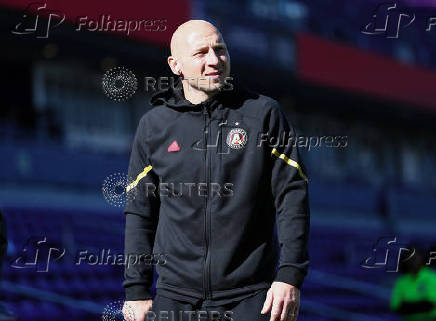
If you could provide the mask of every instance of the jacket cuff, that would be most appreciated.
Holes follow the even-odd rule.
[[[290,266],[282,266],[284,267],[279,268],[278,272],[274,281],[277,281],[287,283],[296,287],[296,288],[300,289],[304,280],[306,274],[302,272],[298,269],[294,267]]]
[[[140,285],[136,284],[138,285],[133,285],[125,288],[126,301],[130,301],[147,300],[152,299],[152,295],[150,290],[147,286],[143,285]]]

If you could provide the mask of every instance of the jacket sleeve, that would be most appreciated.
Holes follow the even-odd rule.
[[[269,130],[270,142],[277,142],[274,144],[270,143],[272,161],[271,186],[277,218],[277,227],[280,250],[280,260],[275,280],[287,283],[300,288],[307,273],[309,264],[308,244],[310,224],[310,215],[308,195],[308,179],[299,155],[296,142],[298,142],[295,132],[288,122],[278,103],[273,101],[269,122]]]
[[[143,300],[152,298],[150,288],[153,282],[153,265],[148,261],[143,258],[152,256],[152,254],[158,219],[160,203],[158,193],[154,190],[153,185],[157,190],[158,184],[158,178],[152,170],[152,165],[149,159],[146,141],[146,128],[143,116],[138,126],[133,143],[129,164],[128,177],[128,184],[126,189],[127,199],[126,205],[124,211],[126,221],[125,230],[125,263],[123,288],[124,286],[127,300]]]

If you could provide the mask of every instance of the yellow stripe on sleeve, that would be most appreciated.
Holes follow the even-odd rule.
[[[307,176],[303,173],[303,171],[301,167],[298,163],[293,160],[289,158],[284,154],[280,154],[276,148],[273,148],[272,152],[271,153],[277,157],[283,160],[289,165],[296,168],[301,177],[305,180],[308,181],[308,180]]]
[[[131,189],[135,188],[141,179],[145,177],[152,168],[152,166],[150,165],[146,167],[145,167],[143,171],[139,174],[135,180],[126,187],[126,193],[128,193]]]

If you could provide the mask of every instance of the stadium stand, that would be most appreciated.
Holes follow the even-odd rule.
[[[301,321],[343,320],[374,321],[394,321],[400,319],[389,311],[390,290],[397,273],[387,273],[385,267],[364,268],[364,260],[374,254],[373,247],[379,237],[397,237],[399,243],[416,242],[427,249],[434,245],[436,177],[436,151],[434,137],[435,105],[431,88],[436,66],[435,43],[429,40],[432,35],[417,31],[418,26],[404,30],[404,37],[396,41],[362,35],[360,28],[370,20],[377,1],[274,1],[189,1],[189,9],[177,19],[207,18],[219,26],[228,44],[232,59],[232,68],[240,81],[252,89],[277,98],[302,137],[337,136],[345,137],[347,144],[343,148],[323,146],[299,148],[309,175],[311,211],[310,270],[302,290]],[[21,39],[6,34],[4,50],[0,54],[2,67],[8,77],[0,82],[5,92],[0,115],[0,153],[3,157],[0,169],[0,208],[6,218],[9,244],[2,270],[0,320],[13,320],[10,311],[20,320],[87,320],[99,319],[108,303],[123,299],[122,265],[76,264],[80,250],[95,254],[106,248],[113,253],[122,253],[124,222],[121,208],[112,206],[102,196],[102,184],[109,175],[126,172],[133,133],[142,114],[150,108],[147,101],[151,93],[142,91],[144,76],[170,76],[165,60],[168,51],[164,44],[148,39],[126,39],[118,35],[87,32],[77,34],[65,24],[55,30],[52,39]],[[389,95],[377,95],[362,88],[355,90],[310,78],[299,56],[305,40],[368,57],[368,62],[381,61],[399,73],[407,69],[416,77],[414,83],[409,83],[394,72],[390,75],[396,86],[376,89]],[[105,97],[101,88],[101,74],[115,65],[127,66],[134,71],[139,81],[138,92],[128,101],[119,104]],[[0,5],[0,26],[8,31],[21,16],[23,7],[4,0]],[[40,254],[53,259],[34,265],[24,265],[23,247],[28,247],[28,255],[38,249],[37,241],[43,241]],[[327,80],[336,79],[336,70],[326,70]],[[417,18],[422,17],[424,10],[416,8]],[[385,71],[370,77],[386,77]],[[328,55],[324,48],[316,53]],[[392,97],[395,89],[401,97]],[[412,100],[401,100],[408,94]]]

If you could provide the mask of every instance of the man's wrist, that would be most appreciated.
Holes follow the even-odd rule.
[[[280,268],[279,269],[275,278],[274,281],[283,282],[291,285],[299,289],[300,289],[304,280],[305,276],[305,274],[298,269],[294,267],[290,266],[284,266]]]
[[[148,286],[139,284],[137,284],[125,288],[125,293],[126,301],[132,301],[147,300],[152,299],[152,295],[150,290]]]

